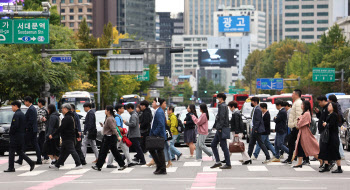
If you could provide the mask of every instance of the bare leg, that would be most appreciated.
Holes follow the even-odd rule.
[[[298,165],[297,163],[298,167],[300,165],[302,165],[302,163],[303,157],[298,157]]]

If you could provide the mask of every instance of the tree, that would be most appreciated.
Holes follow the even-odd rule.
[[[168,100],[170,96],[171,97],[177,96],[179,95],[175,94],[173,85],[170,82],[168,77],[165,77],[164,80],[164,87],[160,89],[160,97],[165,98],[163,99]]]
[[[206,102],[210,102],[211,98],[210,97],[213,92],[209,91],[212,90],[208,88],[208,82],[206,78],[205,77],[201,77],[198,86],[198,97],[201,98],[202,101]]]
[[[97,43],[96,39],[91,35],[90,34],[90,29],[86,21],[86,20],[85,16],[79,26],[78,32],[76,33],[76,37],[78,41],[77,44],[79,48],[84,49],[92,48],[96,47]]]
[[[265,55],[264,51],[256,50],[249,54],[246,60],[244,68],[242,73],[245,78],[244,83],[247,85],[251,84],[250,83],[250,81],[255,81],[258,76],[261,77],[262,69],[263,71],[262,66],[263,58]],[[253,73],[255,74],[250,74]]]
[[[184,98],[184,102],[183,103],[179,103],[179,105],[188,105],[192,103],[194,103],[189,99],[192,97],[193,93],[192,88],[189,82],[187,81],[183,82],[185,83],[176,86],[175,91],[175,92],[180,93],[180,92],[182,93]]]

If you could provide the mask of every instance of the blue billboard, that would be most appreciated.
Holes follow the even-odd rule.
[[[222,16],[224,17],[219,17],[219,32],[249,32],[250,30],[250,16]]]

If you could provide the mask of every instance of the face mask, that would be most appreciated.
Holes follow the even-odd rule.
[[[252,104],[254,103],[251,103],[251,107],[256,107]]]

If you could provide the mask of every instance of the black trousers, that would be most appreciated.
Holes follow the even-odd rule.
[[[45,138],[45,131],[41,131],[39,134],[38,142],[41,152],[41,153],[45,160],[48,160],[49,158],[47,154],[45,154],[43,150],[44,150],[43,146],[44,148]]]
[[[9,153],[9,169],[14,169],[15,153],[23,159],[30,165],[34,162],[23,152],[23,143],[14,142],[10,142]]]
[[[160,149],[162,150],[149,150],[150,153],[155,162],[157,167],[156,166],[156,171],[166,171],[165,157],[164,153],[164,149]]]
[[[140,145],[140,138],[129,138],[129,139],[132,143],[132,147],[137,153],[135,157],[139,160],[140,160],[140,163],[144,163],[146,162],[144,156],[143,152]]]
[[[295,151],[295,145],[297,138],[299,130],[295,128],[293,128],[290,134],[290,137],[288,142],[289,154],[287,160],[289,161],[293,161],[290,159],[292,159],[294,151]]]
[[[37,161],[41,161],[41,153],[40,148],[38,142],[37,136],[37,132],[27,132],[25,133],[25,137],[24,150],[23,148],[24,153],[27,151],[29,143],[30,145],[31,143],[34,148],[36,152],[37,160]],[[22,163],[23,161],[23,157],[21,156],[19,156],[19,162]]]
[[[81,141],[77,141],[75,147],[75,149],[79,157],[82,164],[85,164],[86,162],[84,155],[81,148],[82,146],[82,139]]]
[[[144,152],[142,153],[146,153],[147,152],[146,147],[146,137],[149,136],[149,132],[145,132],[147,133],[141,133],[141,137],[142,135],[140,143],[142,151]]]
[[[80,159],[75,149],[74,140],[64,140],[66,141],[62,141],[61,149],[61,153],[59,158],[55,165],[55,166],[59,168],[60,165],[63,165],[66,160],[70,154],[71,154],[75,162],[76,166],[82,165],[81,164]]]
[[[249,157],[251,157],[255,146],[257,141],[260,147],[263,151],[266,157],[266,160],[270,160],[270,156],[268,150],[265,145],[262,141],[261,138],[261,134],[253,132],[252,132],[250,136],[250,138],[248,152]]]
[[[98,168],[102,168],[103,164],[104,164],[109,150],[111,150],[112,153],[115,159],[120,167],[124,167],[125,165],[125,163],[122,157],[117,148],[117,137],[116,135],[108,136],[105,135],[103,138],[102,143],[99,154],[97,163],[96,164],[96,165]]]

